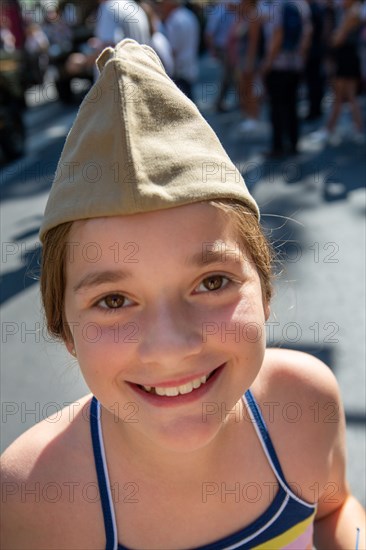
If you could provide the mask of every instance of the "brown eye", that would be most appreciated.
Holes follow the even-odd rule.
[[[122,307],[125,301],[124,297],[120,295],[110,295],[106,297],[103,300],[107,307],[111,309],[116,309]]]
[[[219,275],[215,275],[204,279],[203,284],[207,290],[219,290],[222,286],[223,281],[224,277]]]

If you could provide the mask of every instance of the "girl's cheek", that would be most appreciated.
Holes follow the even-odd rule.
[[[85,348],[94,349],[95,351],[107,349],[110,353],[114,350],[123,346],[125,352],[134,347],[139,342],[140,334],[140,330],[138,324],[132,321],[127,322],[115,321],[113,323],[103,324],[94,321],[91,321],[80,324],[75,334],[75,340]]]
[[[241,345],[256,344],[261,342],[265,342],[265,317],[262,303],[258,308],[249,303],[245,304],[241,303],[239,307],[222,309],[215,317],[208,317],[202,323],[202,333],[203,343],[209,342],[219,344],[237,344]]]

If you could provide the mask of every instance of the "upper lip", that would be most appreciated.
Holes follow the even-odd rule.
[[[151,382],[147,383],[131,382],[139,385],[154,387],[177,387],[188,383],[200,377],[205,376],[208,378],[209,375],[218,368],[224,365],[224,362],[208,371],[189,375],[175,380],[163,381],[155,383]]]

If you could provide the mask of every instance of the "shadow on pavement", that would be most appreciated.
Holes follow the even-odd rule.
[[[279,159],[266,159],[264,152],[269,149],[270,133],[269,127],[260,135],[242,135],[236,129],[240,114],[237,110],[235,118],[221,120],[219,115],[208,116],[208,120],[213,126],[221,141],[242,174],[251,193],[259,181],[266,181],[269,185],[277,179],[289,186],[297,185],[297,190],[302,199],[304,205],[306,205],[307,185],[311,184],[318,189],[317,200],[328,202],[335,200],[342,200],[347,198],[348,193],[360,188],[364,188],[366,183],[366,175],[365,146],[346,139],[336,147],[324,144],[315,148],[311,145],[309,129],[305,127],[302,131],[302,140],[307,141],[298,155],[283,157]]]
[[[52,140],[47,147],[47,153],[40,151],[34,157],[31,162],[25,158],[20,160],[4,169],[0,173],[1,201],[16,199],[21,199],[46,192],[50,189],[57,165],[58,160],[65,140],[64,136]],[[45,160],[45,153],[47,156]]]
[[[35,284],[38,284],[39,280],[40,271],[41,249],[40,244],[34,247],[33,251],[28,251],[21,255],[22,263],[21,267],[9,272],[2,274],[1,281],[0,304],[2,304],[24,290]]]

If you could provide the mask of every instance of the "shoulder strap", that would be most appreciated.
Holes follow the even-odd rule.
[[[265,422],[259,407],[251,391],[248,389],[243,397],[261,444],[271,467],[280,485],[287,490],[288,486],[270,436]]]
[[[100,405],[97,399],[93,396],[90,408],[90,421],[91,433],[94,457],[97,475],[104,520],[106,539],[106,550],[117,550],[118,543],[116,523],[112,496],[110,488],[110,484],[105,455],[104,446],[100,420]]]
[[[266,456],[271,467],[280,485],[291,498],[301,504],[308,508],[316,508],[316,504],[311,504],[298,497],[292,490],[285,477],[283,472],[276,452],[271,439],[264,419],[260,410],[259,406],[250,390],[247,390],[243,397],[245,403],[259,439]]]
[[[250,390],[247,390],[243,398],[248,410],[258,436],[269,463],[280,485],[292,499],[306,507],[312,509],[316,509],[317,505],[316,503],[311,504],[311,503],[305,501],[293,492],[283,473],[281,466],[271,439],[264,419],[260,410],[259,406]]]

